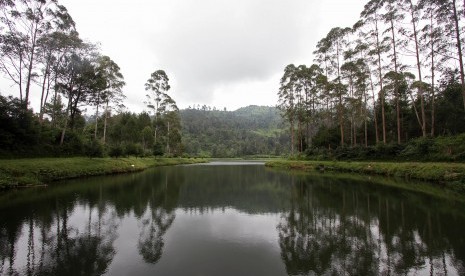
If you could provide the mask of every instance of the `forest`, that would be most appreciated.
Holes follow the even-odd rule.
[[[0,157],[72,156],[85,155],[90,157],[132,155],[140,156],[148,154],[173,156],[181,154],[181,125],[177,104],[167,92],[170,88],[168,75],[162,70],[155,70],[144,85],[147,92],[145,104],[148,112],[134,114],[125,110],[123,89],[125,82],[119,66],[108,56],[101,53],[98,44],[85,41],[80,38],[76,25],[66,8],[55,0],[36,0],[14,1],[0,1],[0,71],[13,85],[9,94],[15,93],[18,97],[0,95]],[[32,93],[40,93],[40,101],[39,110],[33,110],[30,106]]]
[[[283,123],[278,109],[274,107],[258,106],[250,106],[241,108],[234,111],[219,110],[204,105],[203,107],[190,108],[180,111],[183,127],[182,134],[183,142],[185,146],[184,151],[189,156],[214,157],[255,157],[278,156],[284,155],[288,153],[290,140],[286,130],[288,128]]]
[[[168,75],[161,68],[147,73],[145,111],[138,114],[128,111],[124,104],[124,77],[117,63],[100,51],[99,45],[82,39],[68,10],[56,0],[34,0],[14,1],[0,1],[0,72],[12,85],[8,95],[0,94],[0,156],[4,158],[19,157],[72,156],[193,156],[216,157],[265,156],[294,156],[311,159],[411,159],[457,161],[465,159],[465,77],[463,61],[464,4],[453,0],[371,0],[366,3],[358,21],[350,27],[335,27],[318,42],[314,51],[314,63],[310,65],[287,65],[276,92],[279,99],[276,107],[250,106],[232,112],[199,105],[180,110],[171,95]],[[40,99],[39,110],[33,110],[30,103],[32,93]]]
[[[314,158],[365,158],[415,156],[425,158],[455,160],[463,159],[463,134],[464,130],[465,87],[463,59],[464,4],[454,0],[445,1],[431,0],[371,0],[366,3],[358,21],[351,27],[335,27],[324,37],[319,40],[314,51],[314,63],[308,66],[291,64],[286,67],[280,82],[278,106],[289,126],[288,132],[291,138],[291,154],[299,153]]]

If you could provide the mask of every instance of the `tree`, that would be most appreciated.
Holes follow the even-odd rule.
[[[0,69],[19,87],[20,100],[26,103],[25,108],[27,109],[29,102],[30,91],[33,80],[37,75],[36,68],[39,62],[40,42],[43,38],[54,31],[60,31],[75,26],[65,7],[58,4],[56,0],[28,0],[16,1],[6,0],[0,2],[0,11],[2,32],[0,36]],[[48,74],[46,69],[44,74]]]
[[[80,52],[77,51],[69,56],[65,58],[65,64],[61,68],[57,82],[56,87],[68,100],[66,112],[66,119],[63,128],[60,141],[60,145],[62,146],[66,132],[69,124],[73,129],[76,115],[80,113],[79,106],[91,99],[93,94],[97,91],[102,90],[105,85],[104,79],[97,73],[95,63],[91,56],[84,56],[84,52],[90,48],[83,45]]]
[[[281,112],[283,118],[289,122],[290,126],[291,148],[291,155],[295,154],[294,153],[294,127],[296,111],[296,93],[295,89],[296,75],[296,69],[295,65],[291,64],[284,69],[284,74],[280,82],[280,87],[278,93],[278,108]]]
[[[389,32],[391,36],[391,45],[392,53],[390,56],[392,62],[394,66],[393,70],[394,74],[399,74],[400,67],[398,56],[398,48],[399,40],[396,35],[396,31],[397,27],[395,22],[398,22],[404,18],[404,15],[400,12],[398,0],[385,0],[386,12],[383,16],[384,22],[389,26],[384,32]],[[397,143],[400,144],[401,142],[401,128],[400,109],[400,105],[399,86],[397,82],[397,78],[394,78],[394,88],[393,92],[395,100],[396,112],[397,138]]]
[[[172,105],[173,101],[167,93],[170,88],[169,83],[169,79],[165,71],[161,70],[157,70],[151,74],[151,77],[147,81],[145,85],[145,90],[150,92],[146,95],[147,99],[146,104],[149,109],[152,110],[155,118],[154,121],[154,142],[157,143],[157,139],[158,121],[160,115],[163,109],[166,108],[166,105]]]
[[[125,85],[124,78],[120,71],[120,67],[112,60],[107,56],[100,56],[97,61],[96,73],[105,83],[101,90],[96,91],[94,95],[93,100],[96,106],[95,125],[94,138],[97,139],[98,120],[99,114],[99,107],[101,103],[105,103],[104,116],[103,142],[104,144],[106,139],[107,119],[108,121],[109,105],[111,103],[115,103],[118,107],[125,97],[122,92],[121,88]]]
[[[365,6],[361,14],[362,19],[362,23],[371,25],[369,36],[375,39],[371,44],[371,54],[376,56],[377,65],[378,69],[379,93],[379,97],[381,108],[382,132],[383,143],[386,144],[386,132],[385,109],[385,99],[383,87],[383,75],[382,71],[383,65],[382,54],[388,50],[387,39],[383,38],[379,26],[381,22],[381,17],[379,13],[383,6],[383,0],[370,0]]]

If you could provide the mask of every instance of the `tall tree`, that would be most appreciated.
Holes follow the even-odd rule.
[[[171,97],[166,93],[170,90],[169,79],[165,71],[161,70],[157,70],[151,74],[151,77],[147,81],[145,85],[145,90],[150,92],[146,95],[147,101],[145,102],[147,106],[154,114],[154,141],[156,145],[157,141],[157,133],[159,125],[159,118],[162,112],[175,106],[175,103]]]
[[[420,35],[419,22],[421,18],[420,14],[420,10],[417,4],[415,6],[412,0],[406,0],[400,5],[403,5],[403,9],[410,15],[410,19],[411,29],[401,28],[401,32],[411,41],[413,41],[415,60],[416,58],[416,65],[419,81],[419,82],[423,82],[423,78],[422,65],[421,61],[422,57],[420,56],[421,52],[421,47],[419,39]],[[426,137],[426,121],[425,104],[424,89],[424,85],[419,85],[421,86],[417,86],[418,92],[418,97],[420,100],[420,106],[421,116],[420,129],[421,127],[423,137]]]
[[[362,21],[365,25],[369,25],[370,30],[369,33],[369,37],[372,37],[374,41],[370,46],[372,46],[372,53],[376,56],[378,72],[379,90],[379,99],[381,107],[382,133],[383,143],[386,143],[386,130],[385,107],[385,98],[383,86],[383,65],[382,54],[388,50],[387,42],[387,38],[383,37],[380,28],[381,21],[381,17],[380,13],[383,7],[384,0],[370,0],[364,7],[364,9],[361,14]]]
[[[65,120],[60,141],[61,146],[63,143],[68,126],[74,127],[76,115],[80,113],[80,106],[87,103],[95,92],[101,90],[105,87],[105,80],[97,73],[96,64],[92,56],[86,56],[84,55],[89,48],[84,47],[79,51],[65,58],[65,62],[58,79],[57,88],[68,100],[66,111],[66,120]]]
[[[105,84],[102,88],[102,90],[98,90],[94,95],[93,100],[96,106],[94,138],[97,139],[97,135],[99,112],[99,108],[102,103],[105,104],[104,117],[104,126],[103,141],[105,144],[108,113],[109,104],[113,101],[121,101],[124,97],[122,91],[122,87],[125,85],[124,78],[120,71],[120,67],[108,56],[100,56],[97,62],[96,73],[104,80]]]
[[[2,58],[0,59],[1,69],[14,83],[18,85],[20,97],[27,109],[31,87],[33,80],[37,75],[36,68],[38,64],[39,56],[38,51],[41,38],[54,31],[58,31],[69,27],[74,24],[66,9],[57,3],[57,0],[27,0],[17,1],[5,0],[0,2],[0,11],[2,30],[0,37],[0,54]]]
[[[289,122],[290,126],[291,148],[291,155],[294,155],[294,147],[295,139],[294,141],[295,130],[296,102],[296,93],[295,89],[296,75],[296,66],[292,64],[285,66],[284,73],[280,81],[280,87],[278,93],[278,108],[281,110],[283,118]]]
[[[328,74],[334,77],[331,87],[337,102],[337,114],[341,138],[340,142],[341,146],[344,145],[344,124],[343,120],[344,114],[344,104],[343,100],[346,89],[341,80],[341,69],[344,43],[346,35],[350,30],[349,28],[341,28],[337,27],[330,30],[330,31],[317,45],[318,48],[316,53],[324,57],[325,67],[329,63],[329,67],[325,68]]]

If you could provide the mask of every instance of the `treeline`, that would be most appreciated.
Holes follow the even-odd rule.
[[[61,144],[61,129],[54,127],[47,119],[41,123],[38,115],[33,113],[31,109],[25,111],[18,98],[0,96],[0,157],[44,157],[77,156],[102,157],[108,155],[114,157],[131,155],[136,156],[149,156],[153,155],[178,156],[182,155],[181,132],[181,126],[178,112],[170,112],[163,114],[156,120],[146,112],[138,114],[127,112],[122,112],[112,116],[100,115],[99,121],[105,121],[107,124],[99,124],[96,130],[96,117],[78,116],[72,130],[68,132]],[[153,134],[157,128],[157,141]],[[101,138],[95,140],[95,136]]]
[[[250,106],[239,109],[235,111],[222,111],[206,106],[186,109],[180,111],[182,124],[182,130],[183,142],[185,146],[185,153],[193,156],[216,157],[239,157],[255,155],[280,155],[288,153],[289,143],[289,139],[287,135],[281,118],[277,109],[273,107],[257,106]]]
[[[326,150],[330,152],[337,148],[347,152],[347,148],[386,148],[387,144],[400,145],[420,137],[425,141],[438,136],[459,134],[465,132],[465,91],[463,57],[463,35],[464,3],[453,0],[369,0],[361,13],[359,21],[349,28],[334,28],[316,44],[315,64],[295,66],[291,64],[286,67],[280,82],[278,107],[289,126],[291,141],[291,151],[313,153]]]
[[[145,113],[137,115],[123,112],[125,108],[123,102],[125,97],[122,91],[125,83],[119,67],[111,58],[100,53],[96,44],[83,41],[80,37],[73,20],[66,8],[55,0],[34,0],[14,1],[0,1],[0,71],[12,83],[18,97],[8,96],[0,96],[0,156],[64,156],[85,154],[91,156],[134,154],[140,155],[155,154],[160,155],[165,153],[177,155],[181,153],[180,124],[178,110],[175,102],[168,94],[169,87],[167,74],[162,70],[154,71],[145,85],[148,92],[146,104],[151,112],[151,116]],[[36,98],[40,98],[39,110],[35,113],[30,107],[32,95],[37,92]],[[86,120],[84,114],[89,109],[96,112],[90,120]],[[131,132],[121,133],[120,128]],[[150,131],[152,138],[147,138]]]

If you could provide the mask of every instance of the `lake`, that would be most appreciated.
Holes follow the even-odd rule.
[[[299,173],[268,169],[259,162],[215,162],[207,164],[156,168],[139,173],[72,180],[40,188],[12,191],[0,194],[0,275],[261,275],[465,275],[465,204],[461,201],[400,189],[389,184],[391,180],[361,176],[314,173]]]

